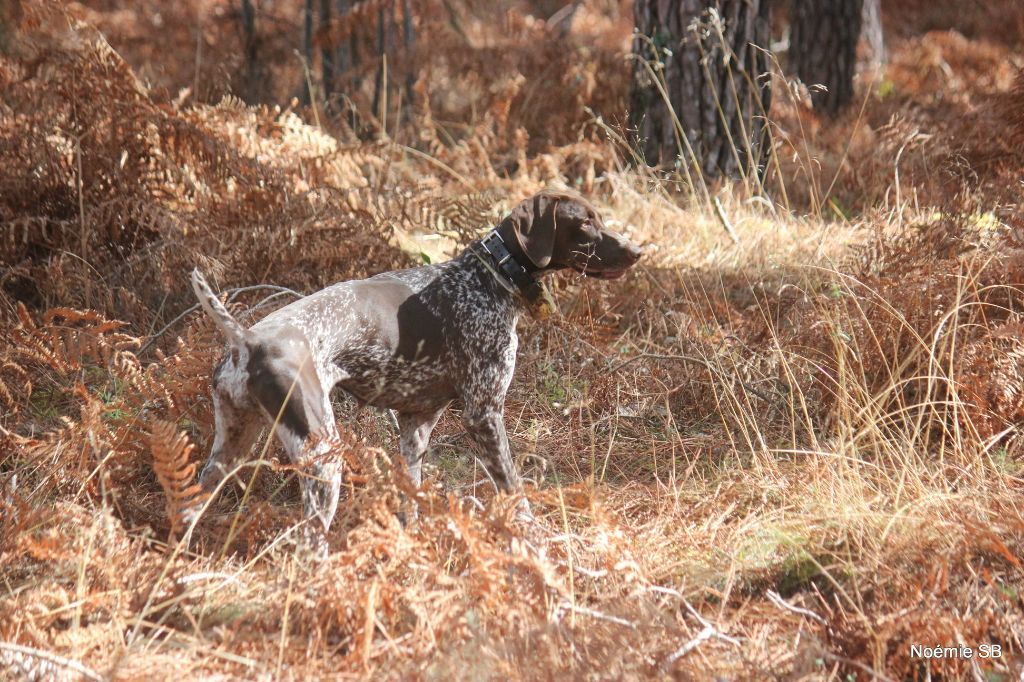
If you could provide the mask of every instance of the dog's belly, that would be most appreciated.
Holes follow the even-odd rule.
[[[439,367],[424,363],[411,363],[401,358],[391,358],[377,362],[366,358],[360,360],[336,363],[347,376],[336,384],[365,404],[409,413],[434,411],[446,405],[456,397],[449,374]]]

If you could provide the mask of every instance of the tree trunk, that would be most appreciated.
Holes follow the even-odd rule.
[[[406,86],[407,94],[407,106],[412,107],[415,105],[415,95],[414,88],[416,80],[415,39],[412,4],[411,0],[403,0],[403,39],[407,64]]]
[[[856,49],[860,34],[862,18],[862,0],[794,0],[791,22],[791,35],[790,54],[796,74],[810,89],[814,107],[831,116],[838,114],[853,98],[853,81],[856,63]]]
[[[630,116],[631,128],[635,129],[637,147],[648,164],[666,165],[681,161],[687,173],[696,165],[707,179],[760,173],[767,148],[765,118],[770,105],[770,88],[767,74],[771,0],[635,0],[634,10],[637,31],[633,49],[635,60]]]
[[[347,30],[348,38],[341,39],[337,46],[336,57],[335,61],[339,75],[348,75],[348,86],[351,91],[358,91],[361,86],[361,81],[356,72],[360,64],[355,30]],[[340,23],[347,24],[351,6],[350,0],[337,0],[336,8]]]
[[[21,2],[21,0],[0,0],[0,53],[7,53],[11,47],[19,27],[24,14]]]
[[[241,18],[243,34],[243,46],[245,58],[245,74],[243,88],[243,100],[250,104],[258,102],[261,94],[261,71],[258,53],[258,39],[255,26],[256,12],[251,0],[241,0]]]
[[[326,39],[330,31],[332,11],[332,0],[320,0],[319,16],[320,24],[320,33],[324,38],[324,42],[321,47],[322,97],[327,108],[331,108],[331,100],[334,90],[335,66],[335,52],[329,40]]]
[[[312,103],[313,95],[311,91],[311,75],[313,51],[313,0],[305,0],[303,11],[303,56],[304,60],[302,77],[303,79],[301,91],[302,93],[302,104],[307,106]]]
[[[883,28],[881,20],[881,0],[863,0],[862,25],[862,34],[867,42],[870,53],[870,60],[873,65],[881,65],[887,62],[888,57],[885,45]]]
[[[386,112],[382,110],[382,98],[386,98],[385,90],[387,44],[388,33],[387,16],[384,4],[381,5],[378,11],[377,40],[377,55],[378,61],[374,85],[374,92],[371,106],[372,114],[380,119],[381,133],[383,134],[386,129]]]

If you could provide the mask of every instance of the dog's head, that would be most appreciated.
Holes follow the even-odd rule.
[[[619,277],[639,260],[642,254],[641,248],[622,235],[607,228],[595,207],[581,197],[567,192],[544,191],[520,203],[498,226],[498,232],[513,251],[516,246],[525,258],[521,261],[524,267],[537,274],[558,269],[571,268],[589,277],[608,279]]]

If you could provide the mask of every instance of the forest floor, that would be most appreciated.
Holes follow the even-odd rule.
[[[530,17],[525,2],[424,2],[416,56],[396,57],[383,127],[372,115],[373,66],[365,61],[350,94],[357,115],[288,102],[300,84],[298,2],[274,2],[259,52],[273,66],[257,80],[274,106],[248,106],[232,96],[243,68],[235,2],[0,2],[16,30],[0,33],[0,497],[0,676],[154,678],[614,679],[648,677],[743,679],[1016,679],[1024,665],[1024,445],[1017,425],[1024,421],[1024,8],[1011,0],[968,3],[901,2],[886,15],[890,63],[860,76],[856,106],[834,122],[817,119],[800,90],[776,73],[773,162],[765,181],[696,186],[630,166],[620,127],[629,85],[630,10],[613,2],[585,1],[567,29]],[[420,491],[412,491],[394,458],[397,442],[385,416],[338,401],[349,479],[324,563],[310,560],[294,542],[302,508],[294,475],[272,442],[211,505],[187,548],[170,530],[213,437],[208,378],[223,341],[194,305],[186,274],[198,264],[248,320],[285,299],[242,287],[267,283],[307,293],[335,281],[445,257],[489,226],[516,201],[551,184],[575,188],[594,200],[610,224],[648,247],[647,257],[621,281],[597,282],[562,274],[550,283],[561,311],[547,321],[524,320],[505,422],[539,527],[514,520],[514,500],[496,495],[471,454],[456,411],[441,419]],[[912,645],[973,647],[975,657],[927,661],[911,656]],[[395,514],[405,493],[419,504],[419,520],[403,528]],[[411,110],[399,97],[410,63],[419,67]]]

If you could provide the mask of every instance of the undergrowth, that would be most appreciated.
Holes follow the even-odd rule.
[[[1024,354],[1024,248],[1021,241],[1023,63],[1006,43],[944,31],[897,34],[887,70],[860,78],[862,105],[827,127],[780,72],[772,126],[777,163],[760,188],[715,186],[708,202],[693,199],[682,178],[629,167],[615,117],[628,89],[629,12],[609,2],[583,2],[568,34],[528,15],[524,3],[418,3],[418,27],[434,41],[418,53],[420,102],[377,118],[367,111],[373,64],[353,76],[352,109],[249,106],[228,94],[239,69],[227,3],[199,3],[25,4],[19,34],[0,51],[0,512],[0,671],[15,677],[309,677],[345,675],[392,678],[690,678],[925,679],[931,675],[1010,679],[1024,662],[1022,617]],[[348,480],[325,564],[308,560],[294,542],[301,509],[294,473],[270,443],[225,486],[185,545],[182,508],[194,500],[193,473],[213,439],[208,381],[223,340],[194,306],[186,275],[196,264],[214,277],[238,315],[247,320],[331,282],[445,257],[480,233],[515,201],[552,183],[578,188],[598,202],[609,223],[649,246],[645,260],[622,282],[596,283],[561,275],[551,283],[561,314],[546,322],[525,321],[505,418],[539,527],[514,522],[516,500],[494,495],[453,415],[441,419],[422,490],[408,484],[387,419],[337,398]],[[170,27],[180,11],[201,15],[205,60],[161,67],[147,20],[159,4]],[[1000,644],[1002,659],[922,661],[909,656],[911,644]],[[264,54],[282,54],[270,90],[299,80],[276,36]],[[934,29],[942,14],[910,3],[900,14]],[[404,527],[396,514],[411,497],[420,518]],[[195,44],[195,37],[170,30],[167,45]]]

